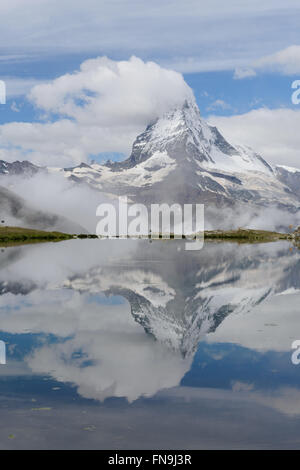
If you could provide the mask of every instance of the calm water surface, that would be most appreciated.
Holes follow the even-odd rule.
[[[75,240],[60,243],[31,245],[0,249],[0,339],[6,343],[6,365],[0,365],[0,449],[93,448],[102,449],[172,449],[233,448],[300,448],[300,366],[291,364],[292,342],[300,337],[300,251],[285,242],[256,245],[209,243],[200,251],[184,251],[184,241]]]

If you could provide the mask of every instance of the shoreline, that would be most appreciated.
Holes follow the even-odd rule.
[[[71,234],[55,231],[51,232],[19,227],[6,227],[0,227],[0,246],[11,246],[35,243],[50,242],[56,242],[74,239],[108,239],[111,237],[99,237],[93,234]],[[204,239],[208,241],[229,241],[243,243],[257,243],[272,242],[282,240],[295,241],[300,240],[300,232],[288,233],[284,233],[260,230],[238,228],[240,229],[227,231],[219,230],[212,230],[204,232]],[[162,240],[166,241],[169,238],[163,238],[163,234],[151,234],[134,237],[125,237],[119,236],[111,238],[119,239],[132,238],[141,239]],[[171,234],[169,239],[174,240],[175,238],[174,234]],[[182,239],[188,239],[183,234]]]

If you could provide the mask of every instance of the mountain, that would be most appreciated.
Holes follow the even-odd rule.
[[[206,205],[206,209],[219,208],[241,209],[241,213],[251,210],[255,211],[263,207],[276,207],[296,213],[300,206],[300,192],[298,182],[300,170],[295,172],[287,171],[282,167],[273,168],[263,158],[248,147],[230,144],[221,134],[216,127],[211,126],[202,119],[196,102],[192,100],[185,102],[183,106],[172,110],[149,124],[145,131],[136,138],[129,158],[122,162],[110,162],[102,165],[95,163],[89,165],[84,163],[72,168],[52,168],[42,169],[26,162],[16,162],[12,164],[1,162],[2,174],[34,174],[39,171],[47,171],[51,174],[59,173],[75,183],[83,183],[94,189],[114,196],[127,195],[129,200],[146,204],[163,202],[170,203],[202,203]]]
[[[300,198],[283,178],[278,178],[278,172],[269,165],[263,158],[248,147],[233,145],[226,141],[217,128],[209,125],[201,118],[198,107],[194,101],[188,101],[182,108],[174,109],[150,124],[145,131],[135,139],[130,157],[123,162],[108,163],[104,165],[94,164],[82,164],[76,167],[62,170],[65,176],[77,182],[84,182],[95,189],[118,195],[126,194],[134,201],[146,203],[158,202],[203,203],[219,207],[249,204],[254,207],[275,206],[295,211],[299,208]]]
[[[67,250],[59,245],[48,247],[52,256],[44,253],[45,259],[49,259],[49,279],[47,268],[42,279],[27,269],[25,278],[16,261],[22,259],[22,250],[8,251],[2,254],[0,267],[17,265],[15,278],[9,280],[4,274],[0,277],[0,296],[10,292],[23,295],[40,290],[48,290],[57,292],[61,289],[92,295],[121,296],[128,301],[133,319],[143,328],[146,333],[172,350],[179,352],[184,357],[192,357],[197,349],[199,342],[215,332],[228,316],[247,314],[272,296],[300,291],[300,253],[297,249],[291,253],[289,244],[283,242],[266,245],[245,245],[239,248],[234,244],[223,244],[207,243],[204,250],[193,252],[187,252],[181,249],[183,242],[175,240],[165,245],[162,251],[160,245],[143,240],[133,240],[128,249],[120,248],[119,240],[104,240],[100,243],[88,242],[81,248],[84,255],[81,259],[74,257],[75,240]],[[85,325],[91,320],[93,326],[101,321],[101,308],[95,302],[94,309],[96,317],[89,317],[84,308],[80,311],[84,318],[77,324]],[[49,326],[49,315],[38,316],[38,329],[44,321]],[[53,265],[62,267],[56,271],[57,279],[53,281]],[[68,315],[75,313],[66,305]],[[62,326],[60,318],[58,332]],[[103,327],[106,332],[106,320]],[[122,329],[125,324],[120,322]]]
[[[33,164],[28,161],[16,161],[12,163],[9,163],[2,160],[0,160],[0,175],[8,175],[12,176],[19,175],[28,176],[32,176],[43,170],[44,169]]]
[[[244,245],[207,243],[202,251],[184,252],[181,240],[173,240],[161,249],[161,243],[150,243],[146,240],[129,240],[123,244],[118,240],[88,241],[82,244],[78,239],[65,244],[52,244],[13,248],[0,253],[0,302],[5,308],[1,308],[1,332],[16,335],[14,343],[22,340],[25,330],[29,340],[25,353],[25,362],[36,375],[52,377],[56,380],[77,386],[79,395],[100,400],[113,396],[126,397],[131,401],[141,396],[152,396],[159,390],[176,386],[190,369],[193,360],[203,369],[207,360],[206,345],[198,349],[199,342],[220,343],[215,352],[230,352],[223,343],[233,343],[247,348],[246,355],[252,358],[251,345],[259,343],[259,351],[277,351],[284,344],[284,351],[288,352],[298,330],[296,309],[282,310],[281,319],[274,320],[272,308],[258,308],[264,301],[280,294],[294,294],[300,291],[300,252],[286,242],[264,245]],[[278,357],[286,365],[286,360],[281,353]],[[229,342],[224,330],[232,334]],[[291,298],[291,305],[295,306],[296,298]],[[73,256],[78,249],[81,256]],[[216,355],[218,361],[222,356]]]
[[[278,165],[276,167],[276,171],[278,180],[291,189],[294,194],[300,199],[300,169],[295,168],[286,166]]]
[[[126,397],[131,401],[141,396],[152,396],[159,390],[178,385],[194,363],[204,368],[207,360],[205,343],[198,349],[200,341],[213,343],[218,347],[211,352],[229,352],[224,343],[243,346],[248,357],[258,358],[250,352],[258,345],[263,354],[280,350],[279,359],[285,365],[290,346],[298,331],[296,308],[297,296],[290,296],[291,307],[281,311],[281,318],[274,314],[271,303],[268,308],[257,308],[277,294],[294,294],[300,291],[300,252],[285,242],[263,245],[239,245],[228,243],[206,243],[203,250],[192,252],[183,251],[181,240],[173,240],[161,249],[161,243],[150,243],[146,240],[129,240],[123,243],[118,240],[87,241],[73,240],[64,245],[59,243],[12,248],[1,253],[0,264],[0,300],[4,308],[0,309],[1,331],[14,335],[14,343],[22,342],[25,330],[28,337],[24,360],[34,374],[52,377],[61,382],[72,383],[84,397],[101,400],[114,396]],[[283,306],[290,304],[287,296]],[[223,356],[215,355],[217,361]],[[80,256],[75,256],[76,251],[80,251]],[[283,358],[282,351],[287,353]]]
[[[135,244],[136,249],[120,254],[109,262],[101,260],[101,255],[97,257],[98,264],[83,272],[74,274],[64,281],[64,287],[84,293],[103,292],[107,295],[116,295],[125,297],[130,304],[132,317],[144,328],[145,332],[186,357],[194,354],[200,341],[208,334],[214,333],[228,315],[248,314],[253,308],[272,296],[285,292],[299,290],[300,286],[299,275],[300,255],[297,251],[291,258],[290,247],[284,243],[265,246],[245,246],[240,250],[232,244],[225,245],[206,244],[203,251],[188,253],[180,249],[180,242],[175,241],[166,245],[162,251],[158,244],[138,240]],[[108,252],[113,253],[118,242],[110,241]]]

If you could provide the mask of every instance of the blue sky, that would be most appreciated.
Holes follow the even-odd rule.
[[[128,154],[135,133],[142,129],[145,119],[136,128],[132,125],[125,140],[126,128],[118,126],[111,130],[112,145],[85,146],[79,151],[66,152],[62,144],[54,149],[53,143],[56,138],[67,142],[63,135],[44,131],[42,125],[58,122],[62,119],[74,119],[52,109],[50,114],[27,96],[35,85],[73,74],[89,59],[106,56],[116,63],[129,60],[132,55],[141,58],[144,62],[153,61],[163,69],[171,69],[183,74],[185,81],[193,90],[203,117],[219,127],[228,139],[252,146],[270,162],[297,166],[300,138],[296,137],[300,108],[291,102],[291,83],[300,77],[300,5],[298,1],[256,0],[250,3],[231,0],[225,4],[219,0],[209,2],[190,0],[184,2],[173,0],[147,2],[143,0],[88,0],[84,2],[76,0],[27,0],[25,9],[23,0],[2,0],[0,8],[1,21],[0,78],[7,84],[7,105],[0,105],[0,158],[9,160],[27,158],[38,163],[60,165],[60,153],[62,166],[110,155]],[[24,127],[23,123],[41,123],[40,127]],[[46,150],[39,141],[52,139]],[[124,135],[123,140],[113,145],[118,133]],[[99,123],[99,127],[108,129],[106,123]],[[268,139],[270,135],[276,140],[271,143]],[[38,131],[39,143],[35,140]]]
[[[300,74],[295,74],[291,76],[287,76],[267,73],[242,80],[234,80],[232,71],[214,71],[212,72],[200,72],[183,74],[186,82],[193,90],[203,117],[207,118],[212,114],[226,116],[245,113],[253,109],[259,108],[263,106],[270,108],[274,108],[287,107],[296,110],[296,106],[292,103],[291,98],[292,92],[291,85],[294,80],[299,79]],[[40,115],[39,111],[32,105],[28,101],[24,95],[22,96],[9,96],[7,102],[8,106],[4,107],[0,107],[0,123],[19,121],[39,121]],[[73,64],[71,68],[67,68],[60,64],[58,59],[57,64],[53,63],[53,69],[49,70],[48,75],[42,64],[34,64],[37,68],[35,76],[48,80],[67,73],[71,73],[79,68],[81,62]],[[213,105],[218,100],[224,101],[224,105]],[[15,112],[13,104],[14,102],[19,111]],[[56,65],[58,73],[53,75]]]

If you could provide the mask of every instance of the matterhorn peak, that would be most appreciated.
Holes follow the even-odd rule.
[[[254,152],[246,148],[232,145],[222,136],[218,129],[210,125],[202,118],[197,104],[193,96],[184,101],[181,106],[174,107],[150,124],[143,133],[138,136],[133,145],[132,153],[127,162],[128,167],[132,167],[143,162],[159,152],[167,155],[179,165],[187,166],[191,164],[199,169],[212,170],[216,169],[221,171],[234,172],[257,171],[267,173],[273,172],[271,167],[260,157]]]
[[[84,182],[94,189],[99,190],[110,195],[127,195],[134,201],[146,203],[177,202],[182,204],[200,202],[209,207],[231,207],[246,204],[255,207],[265,205],[291,208],[293,212],[299,205],[298,194],[289,186],[298,187],[298,173],[292,173],[293,179],[291,183],[291,172],[274,171],[262,157],[247,147],[230,143],[222,135],[217,128],[209,125],[201,115],[195,99],[191,96],[158,117],[136,138],[129,158],[122,162],[112,162],[102,165],[94,163],[81,165],[73,168],[57,169],[74,182]],[[6,162],[2,162],[2,174],[10,174],[12,170]],[[49,169],[52,174],[56,169]]]

